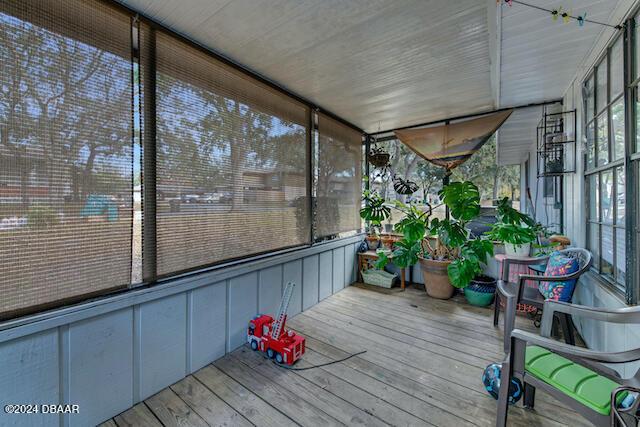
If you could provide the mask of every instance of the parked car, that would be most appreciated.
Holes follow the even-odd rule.
[[[200,196],[198,195],[192,194],[182,195],[182,202],[185,203],[199,203],[200,199]]]
[[[221,195],[220,193],[206,193],[200,198],[200,202],[203,203],[211,204],[220,201]]]
[[[219,202],[221,203],[225,203],[227,204],[232,202],[233,200],[233,196],[231,192],[221,192],[220,195]]]

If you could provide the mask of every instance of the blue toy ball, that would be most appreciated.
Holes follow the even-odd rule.
[[[482,377],[482,381],[487,391],[493,398],[497,400],[499,396],[501,369],[501,364],[494,363],[487,366],[484,371]],[[509,387],[508,403],[512,405],[518,402],[522,396],[522,384],[518,378],[512,378]]]

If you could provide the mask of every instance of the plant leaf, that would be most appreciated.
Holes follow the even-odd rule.
[[[477,186],[468,180],[463,182],[453,182],[443,188],[439,193],[441,198],[450,211],[451,216],[455,219],[466,222],[477,216],[480,212],[480,194]]]

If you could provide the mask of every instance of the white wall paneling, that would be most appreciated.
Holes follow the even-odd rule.
[[[243,344],[248,320],[259,312],[274,313],[280,300],[284,282],[292,281],[297,284],[289,311],[290,317],[334,293],[351,283],[355,277],[355,250],[363,237],[356,237],[316,245],[297,251],[169,281],[147,289],[140,289],[94,301],[6,323],[0,327],[0,359],[4,367],[0,372],[0,402],[67,403],[81,405],[80,414],[67,416],[38,414],[27,418],[0,413],[0,425],[69,426],[95,425],[121,412]]]

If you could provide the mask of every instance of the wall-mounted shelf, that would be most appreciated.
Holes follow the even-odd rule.
[[[575,173],[576,167],[576,134],[577,130],[576,119],[576,109],[569,111],[564,111],[549,113],[545,110],[541,119],[537,127],[537,177],[547,177],[560,176],[571,173]]]

